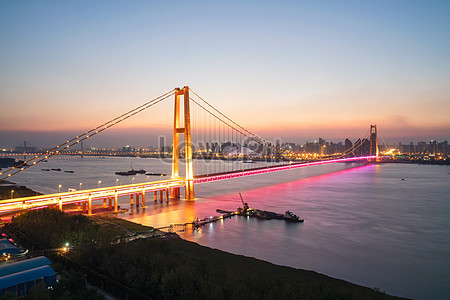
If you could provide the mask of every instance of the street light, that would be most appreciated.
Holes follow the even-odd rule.
[[[80,183],[79,186],[79,190],[83,189],[82,188],[82,183]]]
[[[11,200],[13,198],[14,190],[11,190]]]
[[[147,176],[147,183],[149,180],[149,176]]]
[[[116,179],[116,187],[118,184],[119,179]]]
[[[101,181],[98,181],[98,188],[100,188]]]
[[[62,186],[61,183],[58,187],[58,192],[59,194]]]
[[[133,176],[132,181],[132,185],[134,183],[134,179],[135,179]]]

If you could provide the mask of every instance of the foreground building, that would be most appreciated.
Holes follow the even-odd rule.
[[[24,260],[0,266],[0,297],[4,296],[7,292],[12,292],[17,297],[25,295],[35,286],[42,283],[47,288],[53,285],[56,281],[56,273],[51,266],[51,262],[44,256]]]

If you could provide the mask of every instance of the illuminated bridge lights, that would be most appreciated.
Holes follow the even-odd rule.
[[[164,180],[153,182],[149,182],[127,185],[118,187],[116,186],[88,190],[67,192],[52,194],[2,200],[0,202],[0,212],[9,212],[18,211],[24,209],[33,209],[42,208],[54,205],[66,205],[68,204],[101,199],[112,197],[131,195],[144,193],[148,191],[158,191],[176,187],[185,187],[185,182],[183,178],[177,178],[175,179]]]
[[[23,203],[22,208],[25,209],[36,208],[46,206],[44,207],[51,205],[55,205],[59,203],[59,200],[55,199],[57,200],[40,201],[42,202],[32,203]]]
[[[0,212],[11,212],[23,209],[36,209],[56,205],[60,206],[72,203],[97,200],[104,198],[123,196],[155,191],[155,192],[172,188],[186,187],[186,182],[185,178],[174,178],[176,179],[160,180],[161,181],[139,183],[121,186],[115,186],[79,191],[73,191],[61,193],[20,198],[8,199],[0,201]],[[229,173],[213,175],[194,179],[194,183],[201,183],[254,175],[298,168],[303,167],[326,164],[367,160],[375,160],[377,156],[365,156],[363,157],[358,157],[300,163],[289,163],[285,165]]]
[[[239,171],[234,173],[214,175],[205,177],[199,178],[194,179],[194,183],[201,183],[228,179],[254,175],[279,171],[293,169],[297,168],[310,166],[327,164],[334,163],[349,162],[363,160],[367,160],[376,159],[376,156],[365,156],[361,157],[357,157],[338,159],[323,161],[319,161],[307,163],[288,164],[288,165],[270,167],[258,169],[243,171]]]

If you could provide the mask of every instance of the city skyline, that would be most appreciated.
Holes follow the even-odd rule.
[[[436,1],[431,4],[424,1],[380,1],[375,4],[354,3],[350,1],[311,3],[305,1],[280,3],[263,2],[243,3],[232,1],[225,3],[180,2],[160,3],[137,1],[130,4],[102,1],[65,4],[54,1],[37,2],[1,2],[0,7],[0,39],[3,45],[0,49],[0,96],[3,114],[0,120],[0,147],[14,147],[26,140],[38,147],[52,146],[95,126],[178,86],[187,85],[238,123],[268,139],[275,138],[300,143],[320,137],[330,140],[362,137],[369,124],[378,124],[381,136],[389,143],[436,140],[450,140],[450,121],[447,113],[450,109],[449,69],[450,5],[445,1]],[[143,140],[142,146],[148,145],[161,134],[170,136],[174,104],[169,100],[142,114],[102,137],[96,137],[93,143],[106,145],[133,144]]]
[[[339,139],[327,140],[320,137],[313,140],[308,140],[303,143],[297,143],[279,139],[275,139],[267,142],[293,152],[302,153],[318,153],[327,154],[340,153],[345,151],[355,143],[359,143],[359,141],[369,141],[370,137],[360,138],[353,140],[347,138],[340,140]],[[448,140],[441,140],[430,139],[426,141],[412,142],[414,141],[387,143],[384,141],[377,141],[380,151],[391,151],[395,150],[401,153],[418,154],[444,154],[444,157],[448,155]],[[145,146],[141,146],[132,144],[121,145],[117,144],[113,146],[99,146],[89,142],[84,142],[67,150],[71,153],[81,153],[81,151],[94,151],[131,152],[142,153],[148,151],[154,151],[171,152],[173,147],[171,137],[165,136],[159,136],[159,140],[157,144],[150,144]],[[212,142],[204,141],[198,141],[191,144],[196,151],[201,151],[202,149],[211,147],[215,144],[218,147],[228,144],[245,148],[254,143],[251,139],[241,141],[225,140]],[[25,142],[9,148],[0,148],[0,153],[6,154],[9,153],[29,153],[40,152],[50,150],[48,147],[41,147]]]

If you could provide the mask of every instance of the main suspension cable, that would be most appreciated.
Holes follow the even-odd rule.
[[[0,178],[0,182],[41,162],[54,155],[56,155],[65,150],[97,134],[131,117],[168,98],[174,95],[175,89],[172,90],[137,107],[109,121],[104,123],[69,140],[64,143],[53,148],[45,152],[30,159],[26,160],[21,164],[13,167],[5,171],[0,173],[2,175],[9,174]],[[29,166],[28,163],[33,163]]]

